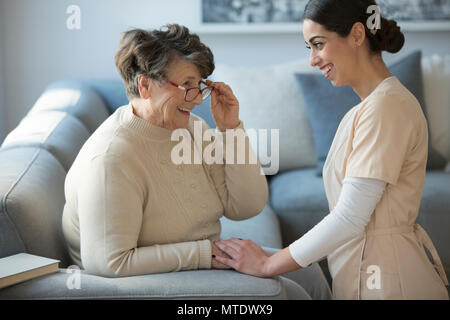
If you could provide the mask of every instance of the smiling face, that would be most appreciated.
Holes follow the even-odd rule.
[[[303,34],[307,47],[310,48],[310,65],[319,68],[327,79],[335,86],[341,86],[348,85],[355,79],[355,64],[356,60],[355,45],[351,36],[344,38],[334,32],[326,30],[323,26],[309,19],[305,19],[303,23]]]
[[[150,122],[161,127],[171,130],[187,127],[189,121],[190,113],[195,106],[202,104],[202,99],[200,93],[192,102],[186,102],[184,98],[185,94],[184,90],[175,87],[168,83],[164,83],[160,85],[151,80],[148,99],[150,103],[149,116]],[[167,80],[177,84],[187,89],[192,88],[199,87],[202,78],[198,69],[194,64],[181,59],[175,59],[170,65],[167,71]]]

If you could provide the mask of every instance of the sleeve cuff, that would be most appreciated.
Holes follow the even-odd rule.
[[[230,129],[228,130],[240,129],[244,129],[243,123],[242,120],[239,120],[239,122],[238,126],[234,127],[236,128]],[[220,133],[224,134],[226,131],[219,130],[217,126],[216,128],[216,132],[219,133]]]
[[[309,267],[312,263],[310,263],[308,264],[301,256],[301,254],[299,255],[296,248],[296,242],[295,242],[289,245],[289,251],[292,257],[296,262],[299,265],[303,268]]]
[[[211,269],[211,244],[210,240],[202,240],[198,242],[200,254],[199,252],[199,262],[198,269]]]

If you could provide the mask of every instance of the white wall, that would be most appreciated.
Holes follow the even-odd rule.
[[[200,0],[70,0],[0,0],[1,25],[4,29],[4,38],[0,40],[0,47],[3,51],[3,60],[4,100],[7,111],[6,123],[8,131],[12,130],[31,107],[49,82],[64,78],[119,78],[115,69],[113,57],[118,45],[120,34],[130,27],[157,28],[167,23],[174,22],[186,25],[193,30],[200,30]],[[288,61],[307,57],[308,53],[304,45],[300,25],[298,33],[268,34],[200,34],[202,39],[214,51],[216,63],[254,66]],[[400,57],[415,49],[422,49],[425,55],[433,53],[449,53],[450,32],[406,32],[406,46],[395,58]],[[67,7],[73,3],[81,8],[81,30],[67,30],[66,21],[69,16],[66,12]],[[393,59],[392,55],[386,55],[386,61]],[[4,138],[0,132],[0,142]]]

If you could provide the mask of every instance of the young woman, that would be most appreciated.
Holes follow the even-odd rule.
[[[333,297],[337,299],[448,299],[448,293],[445,286],[448,282],[438,254],[427,234],[416,222],[425,179],[428,140],[426,119],[416,98],[389,72],[380,54],[383,50],[393,53],[398,52],[404,44],[404,37],[395,21],[381,18],[381,28],[373,28],[368,22],[372,13],[367,13],[369,6],[376,5],[375,1],[365,0],[310,0],[305,9],[303,23],[303,35],[310,52],[310,65],[321,69],[325,77],[335,86],[350,85],[362,100],[344,116],[338,128],[323,170],[324,185],[331,212],[310,231],[282,251],[270,256],[252,241],[236,239],[217,241],[216,245],[232,258],[216,257],[219,262],[226,264],[241,272],[263,277],[269,277],[306,267],[324,257],[328,258],[329,269],[333,280]],[[433,257],[434,266],[427,257],[423,247],[428,247]]]

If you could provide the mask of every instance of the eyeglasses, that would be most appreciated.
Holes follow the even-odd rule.
[[[205,85],[207,86],[203,88],[196,87],[187,89],[186,88],[175,83],[171,81],[167,81],[168,83],[177,88],[185,91],[185,95],[184,97],[186,102],[191,102],[196,99],[199,94],[201,94],[203,100],[207,99],[210,95],[213,89],[212,87],[208,86],[207,85],[202,79],[200,82]]]

